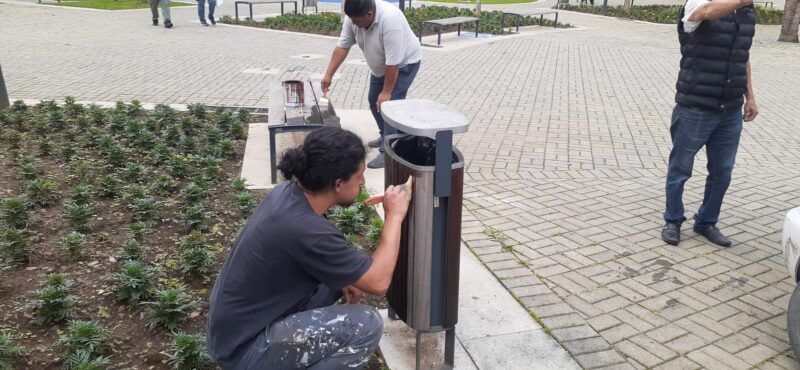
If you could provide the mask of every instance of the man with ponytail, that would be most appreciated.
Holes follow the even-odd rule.
[[[366,148],[355,134],[339,128],[324,127],[311,132],[301,146],[285,152],[278,167],[287,181],[278,185],[263,199],[238,236],[211,292],[208,328],[208,350],[222,369],[357,369],[365,365],[380,340],[383,327],[382,318],[373,306],[358,304],[363,292],[383,296],[389,286],[398,255],[401,225],[407,213],[410,196],[399,187],[387,187],[384,198],[385,222],[379,246],[370,258],[356,252],[324,214],[335,205],[348,206],[354,202],[364,182]],[[345,304],[335,305],[341,297]]]

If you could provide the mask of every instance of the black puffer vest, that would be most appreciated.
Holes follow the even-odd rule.
[[[740,107],[743,103],[747,85],[746,66],[749,59],[749,51],[755,31],[755,11],[752,5],[740,9],[717,20],[703,21],[695,31],[690,33],[684,32],[683,24],[684,10],[681,10],[677,24],[682,57],[676,90],[676,103],[690,108],[713,109],[727,109]]]

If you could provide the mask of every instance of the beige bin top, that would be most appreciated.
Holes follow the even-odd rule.
[[[466,117],[458,111],[444,104],[429,100],[417,99],[419,100],[396,100],[383,103],[381,109],[381,113],[386,123],[405,133],[418,136],[425,136],[434,139],[438,131],[451,131],[455,134],[467,132],[469,127],[469,123]]]

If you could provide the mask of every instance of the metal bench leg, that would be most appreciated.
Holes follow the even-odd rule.
[[[254,19],[253,12],[253,6],[251,2],[249,5],[249,11],[250,19],[252,20]]]
[[[544,14],[540,15],[540,27],[544,26],[543,25],[543,15]]]
[[[476,22],[476,36],[474,37],[478,38],[479,34],[479,26],[480,22],[478,19]]]
[[[516,17],[516,32],[519,33],[520,21],[521,17],[522,16],[518,15]]]
[[[276,185],[277,181],[277,170],[276,149],[275,144],[276,146],[275,134],[274,130],[269,130],[270,154],[271,178],[271,183]]]
[[[458,24],[458,30],[457,35],[460,36],[461,28],[462,24]]]
[[[284,3],[281,3],[281,15],[284,15]]]
[[[455,327],[446,331],[445,336],[445,364],[450,366],[449,367],[451,370],[454,366],[454,361],[455,339]]]
[[[295,14],[298,14],[297,2],[294,3],[295,9]]]
[[[237,21],[239,20],[238,11],[238,7],[239,3],[235,3],[235,17]]]
[[[554,28],[557,28],[558,20],[558,13],[555,14],[555,15]]]
[[[442,26],[439,26],[438,29],[438,33],[437,46],[440,46],[441,42],[441,40]]]

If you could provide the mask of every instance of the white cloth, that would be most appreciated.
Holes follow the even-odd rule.
[[[706,4],[710,2],[710,0],[688,0],[684,6],[684,16],[682,19],[684,26],[684,32],[690,33],[696,30],[700,25],[703,21],[690,21],[689,19],[693,13],[699,9]]]
[[[338,47],[349,49],[357,42],[373,75],[377,77],[383,77],[387,66],[397,66],[401,68],[409,64],[413,64],[421,61],[421,51],[419,42],[408,23],[403,13],[396,7],[382,0],[376,0],[376,9],[373,24],[367,29],[362,29],[354,25],[349,17],[345,16]]]

